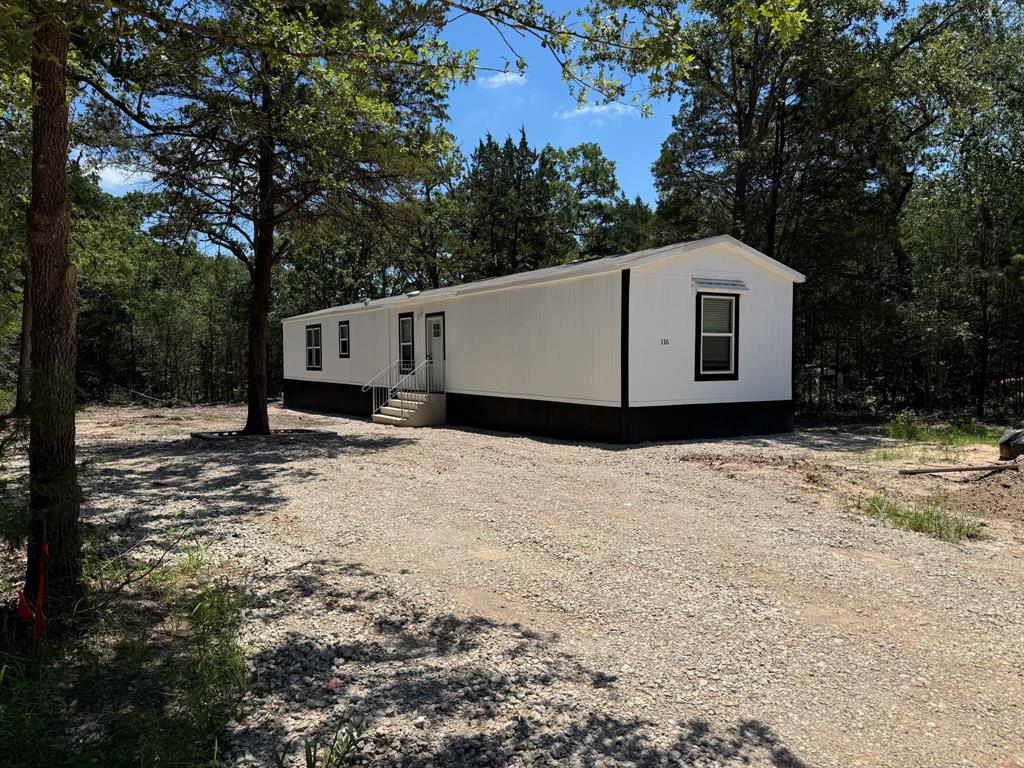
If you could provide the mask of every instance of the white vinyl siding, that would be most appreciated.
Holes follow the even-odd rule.
[[[789,400],[792,396],[792,280],[762,268],[737,249],[718,245],[631,269],[629,338],[629,399],[631,407]],[[700,297],[733,297],[740,293],[733,309],[732,373],[701,373],[700,343],[702,334]],[[702,291],[694,278],[741,281],[747,291]]]
[[[736,248],[716,244],[630,268],[628,345],[621,345],[622,275],[620,271],[426,300],[406,299],[394,306],[357,306],[286,320],[283,325],[285,379],[363,385],[404,355],[399,342],[399,314],[413,313],[404,350],[405,364],[424,361],[433,331],[424,322],[430,313],[445,312],[446,376],[448,392],[612,406],[620,406],[622,373],[620,350],[628,346],[628,395],[630,407],[785,400],[792,398],[792,279],[761,266]],[[733,313],[732,373],[700,374],[701,304],[697,296],[730,297],[740,294]],[[322,323],[322,346],[332,351],[339,345],[339,321],[349,322],[350,358],[324,354],[321,369],[306,368],[306,325]],[[714,286],[697,283],[697,279],[721,281]]]

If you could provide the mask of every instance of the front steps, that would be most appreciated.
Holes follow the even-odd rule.
[[[400,391],[381,408],[379,412],[372,415],[372,422],[380,424],[388,424],[396,426],[419,427],[445,423],[445,395],[404,392]]]

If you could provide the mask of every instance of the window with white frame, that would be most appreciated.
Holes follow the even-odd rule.
[[[698,380],[731,379],[737,378],[737,365],[738,295],[698,293],[697,298],[697,323],[696,376]]]
[[[306,366],[307,370],[321,370],[322,363],[321,327],[319,324],[306,326]]]
[[[349,321],[339,321],[338,327],[339,349],[339,358],[350,358],[350,332]]]

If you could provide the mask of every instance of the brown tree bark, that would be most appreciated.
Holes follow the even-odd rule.
[[[26,253],[22,263],[23,279],[22,317],[21,327],[16,399],[14,413],[18,415],[25,415],[29,413],[30,393],[32,308],[31,293],[31,263]]]
[[[31,73],[35,99],[32,114],[31,195],[28,216],[28,251],[31,268],[31,398],[29,458],[30,470],[30,523],[26,577],[26,596],[35,600],[43,546],[48,546],[46,565],[46,613],[52,618],[70,610],[80,593],[81,560],[79,522],[79,495],[75,459],[75,325],[76,273],[68,252],[70,212],[67,194],[68,105],[66,95],[66,73],[69,39],[66,20],[51,11],[38,16],[31,61]]]
[[[244,430],[244,434],[269,434],[270,430],[267,403],[267,339],[273,253],[273,227],[259,227],[255,243],[252,292],[250,297],[248,331],[247,421]],[[270,239],[269,247],[262,241]]]
[[[261,132],[257,164],[257,206],[253,257],[251,274],[253,283],[249,306],[248,339],[248,355],[247,420],[243,432],[247,434],[270,434],[267,404],[267,335],[274,251],[275,208],[273,198],[274,186],[274,159],[273,106],[268,64],[264,53],[262,72],[264,78],[260,107],[264,117],[264,125]]]

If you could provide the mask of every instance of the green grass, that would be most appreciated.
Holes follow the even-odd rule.
[[[336,732],[332,741],[323,743],[304,739],[302,755],[305,768],[341,768],[351,763],[355,757],[366,734],[366,726],[363,722],[357,725],[346,721]],[[285,745],[282,749],[272,748],[273,768],[286,768],[289,764],[288,758],[291,745]]]
[[[218,764],[218,736],[237,709],[246,681],[244,657],[236,636],[244,597],[193,551],[180,560],[161,565],[121,592],[107,592],[103,589],[140,575],[151,563],[96,554],[91,544],[86,571],[93,611],[86,614],[74,638],[45,640],[37,646],[11,645],[6,637],[0,641],[0,728],[6,765],[12,768],[117,767],[148,768],[152,766],[207,767]]]
[[[971,418],[963,417],[955,418],[945,422],[936,422],[926,421],[913,411],[902,411],[887,424],[888,437],[913,442],[926,442],[949,446],[963,446],[979,444],[995,445],[1006,428],[981,423]]]
[[[982,524],[973,518],[952,514],[943,510],[939,502],[933,500],[921,506],[908,506],[890,500],[880,494],[875,494],[862,501],[859,506],[869,517],[882,521],[896,528],[924,533],[945,541],[956,542],[966,538],[973,538],[980,534]]]
[[[960,461],[963,456],[963,452],[959,447],[946,445],[935,448],[917,445],[903,445],[905,446],[888,447],[868,450],[861,453],[861,457],[868,461],[888,462],[893,461],[913,462],[923,464],[931,464],[942,463],[951,464]]]

